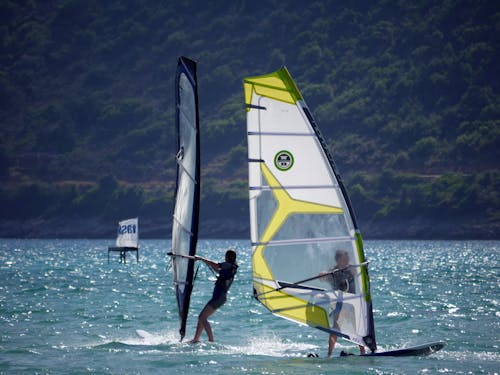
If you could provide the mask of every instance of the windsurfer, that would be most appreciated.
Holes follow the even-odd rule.
[[[355,285],[354,281],[355,273],[352,267],[350,267],[350,260],[348,252],[344,250],[337,250],[335,256],[336,265],[327,272],[323,272],[324,276],[320,280],[331,284],[333,290],[338,293],[338,299],[335,303],[332,313],[333,317],[333,329],[340,330],[339,324],[338,322],[341,310],[345,307],[343,301],[343,292],[351,293],[355,293]],[[329,337],[328,358],[332,355],[335,346],[337,341],[337,337],[335,334],[331,333]],[[365,347],[361,345],[358,345],[361,354],[365,354]]]
[[[231,285],[238,268],[236,260],[236,253],[233,249],[226,250],[225,261],[221,263],[217,263],[211,260],[197,256],[195,256],[195,260],[201,260],[219,274],[215,284],[212,297],[205,306],[199,315],[195,336],[189,343],[198,343],[204,329],[208,336],[208,340],[213,343],[214,337],[208,318],[211,315],[226,302],[227,293]]]

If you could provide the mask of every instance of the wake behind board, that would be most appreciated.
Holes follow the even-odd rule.
[[[148,339],[154,336],[150,333],[146,331],[139,329],[137,329],[136,332],[137,336],[143,339]]]

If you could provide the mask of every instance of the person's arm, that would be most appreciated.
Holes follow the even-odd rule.
[[[196,255],[195,258],[195,260],[200,260],[202,261],[209,266],[216,272],[219,272],[220,270],[220,265],[217,263],[209,259],[201,257]]]
[[[356,275],[356,271],[354,267],[350,266],[349,267],[349,271],[354,278]]]
[[[323,271],[318,275],[322,276],[319,278],[319,281],[324,282],[328,282],[330,280],[331,272],[327,272]]]

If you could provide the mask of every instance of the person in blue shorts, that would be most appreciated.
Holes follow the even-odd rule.
[[[236,252],[231,249],[226,251],[225,257],[225,261],[221,263],[217,263],[211,260],[197,256],[195,256],[195,260],[201,260],[219,274],[214,287],[212,298],[207,303],[199,315],[196,332],[190,343],[198,343],[204,329],[208,336],[208,340],[213,343],[214,337],[208,318],[219,308],[226,302],[227,294],[232,283],[238,267],[236,260]]]

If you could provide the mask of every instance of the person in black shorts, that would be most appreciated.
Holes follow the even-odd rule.
[[[205,306],[199,315],[195,336],[189,343],[198,343],[204,329],[208,336],[208,340],[213,343],[214,337],[208,318],[211,315],[226,302],[227,293],[231,285],[238,268],[236,261],[236,251],[229,249],[225,255],[225,262],[221,263],[217,263],[211,260],[197,256],[195,256],[195,260],[201,260],[219,274],[215,284],[212,297]]]

